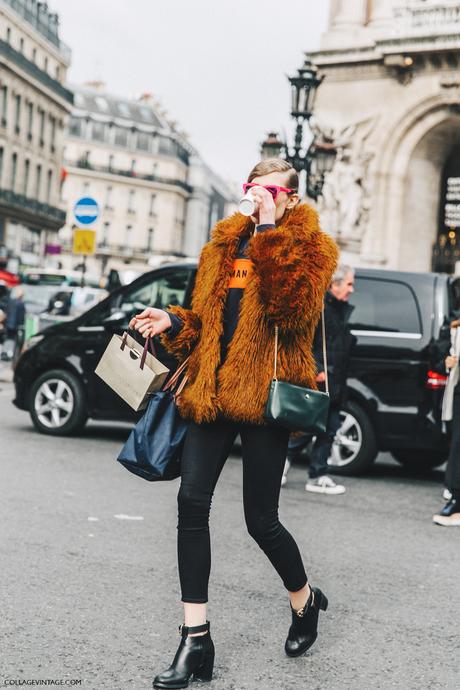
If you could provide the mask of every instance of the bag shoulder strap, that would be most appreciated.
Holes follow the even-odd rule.
[[[325,320],[325,316],[324,303],[323,305],[321,315],[322,348],[323,354],[324,369],[325,375],[325,386],[326,392],[329,396],[329,380],[328,376],[327,353],[326,341]],[[273,379],[277,381],[277,371],[278,349],[278,345],[279,327],[275,325],[275,343],[274,366],[274,374]]]

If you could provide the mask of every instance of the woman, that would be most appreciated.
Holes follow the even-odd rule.
[[[321,590],[309,586],[297,544],[278,519],[279,490],[288,441],[288,430],[266,424],[263,415],[273,374],[275,325],[279,327],[280,343],[278,378],[315,389],[315,368],[311,347],[324,296],[337,262],[337,247],[331,238],[320,231],[315,210],[299,202],[297,173],[284,160],[270,159],[257,164],[247,179],[259,210],[249,219],[238,213],[216,224],[211,241],[202,249],[190,311],[176,305],[167,312],[149,307],[130,323],[144,336],[163,333],[162,342],[179,360],[190,354],[188,369],[189,379],[178,404],[181,414],[190,421],[182,459],[180,488],[178,496],[178,562],[185,622],[181,629],[182,639],[171,667],[153,680],[156,688],[186,688],[190,679],[211,680],[215,653],[206,616],[210,567],[209,512],[214,488],[238,432],[242,440],[244,510],[248,531],[273,564],[289,593],[293,619],[284,648],[288,656],[299,656],[316,640],[319,609],[327,609],[327,600]]]
[[[460,320],[456,319],[450,323],[450,332],[446,329],[437,346],[441,354],[441,360],[435,368],[442,373],[449,372],[449,377],[444,394],[442,410],[442,420],[448,422],[452,422],[452,439],[447,464],[445,479],[446,487],[450,497],[443,509],[433,516],[434,523],[443,526],[460,526],[460,391],[459,380],[460,332]]]

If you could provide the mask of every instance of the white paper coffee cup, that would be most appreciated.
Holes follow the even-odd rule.
[[[240,199],[238,207],[240,213],[245,216],[251,216],[257,211],[258,207],[258,203],[255,199],[250,190],[248,190],[244,196]]]

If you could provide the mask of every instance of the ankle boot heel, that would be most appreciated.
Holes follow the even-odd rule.
[[[193,680],[199,682],[208,682],[212,680],[214,663],[214,651],[208,655],[208,656],[204,661],[201,667],[194,672]]]
[[[205,624],[192,627],[180,626],[181,641],[173,661],[168,669],[154,678],[153,685],[154,689],[173,690],[188,688],[191,680],[207,682],[212,679],[214,660],[214,645],[211,639],[209,621]],[[203,635],[195,635],[195,633],[206,633]]]
[[[328,607],[328,599],[319,588],[313,588],[308,602],[300,612],[296,612],[291,606],[292,621],[285,644],[285,651],[288,656],[293,657],[299,656],[306,652],[316,641],[318,633],[318,620],[320,610],[326,611]]]

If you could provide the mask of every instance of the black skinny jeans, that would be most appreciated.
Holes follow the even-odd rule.
[[[244,512],[248,531],[270,560],[289,591],[297,591],[306,585],[307,579],[298,547],[293,538],[280,522],[278,516],[278,507],[281,479],[287,451],[288,431],[281,428],[240,424],[223,420],[208,424],[191,424],[187,433],[182,459],[181,482],[178,498],[178,563],[183,603],[205,603],[208,599],[208,585],[211,563],[209,524],[209,515],[214,489],[237,434],[241,435],[243,458],[243,490]]]

